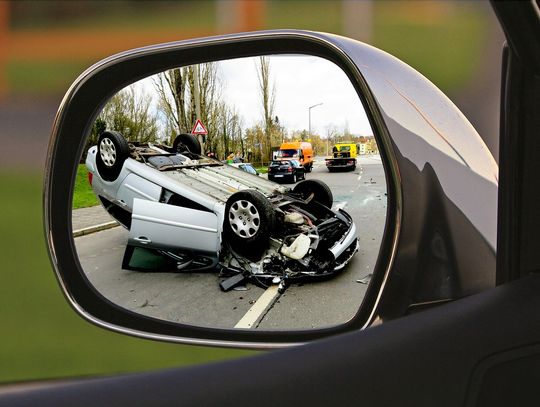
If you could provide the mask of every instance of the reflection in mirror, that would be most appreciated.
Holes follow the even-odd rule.
[[[83,270],[90,283],[107,299],[125,309],[159,319],[198,326],[266,330],[298,330],[334,326],[350,320],[359,309],[371,277],[380,246],[386,215],[386,181],[377,145],[359,97],[342,69],[322,58],[303,55],[275,55],[214,62],[169,70],[132,84],[111,98],[94,122],[79,169],[73,200],[73,225],[75,245]]]

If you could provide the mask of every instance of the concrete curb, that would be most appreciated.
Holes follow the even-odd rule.
[[[112,222],[108,222],[96,225],[81,229],[76,230],[72,233],[74,238],[78,237],[105,230],[115,227],[119,226],[119,224],[115,221],[110,221]]]

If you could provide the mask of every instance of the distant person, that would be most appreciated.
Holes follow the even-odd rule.
[[[240,152],[237,151],[235,155],[234,154],[233,162],[236,163],[243,163],[244,161],[243,157],[241,156]]]

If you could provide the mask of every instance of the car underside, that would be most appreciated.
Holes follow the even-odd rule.
[[[183,143],[175,142],[172,147],[147,143],[127,143],[118,132],[105,132],[95,146],[89,148],[86,165],[92,176],[92,187],[108,213],[129,230],[129,237],[123,261],[123,269],[141,270],[146,269],[133,260],[138,251],[152,251],[168,259],[165,269],[172,271],[217,271],[221,277],[220,288],[227,291],[248,281],[265,287],[276,283],[282,291],[291,282],[329,278],[344,268],[358,250],[356,227],[350,215],[341,209],[332,211],[333,197],[327,185],[317,180],[302,181],[291,189],[201,155],[195,139],[189,135],[179,135]]]

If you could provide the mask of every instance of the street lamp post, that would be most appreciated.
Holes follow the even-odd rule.
[[[309,120],[308,134],[311,139],[311,109],[318,106],[322,105],[323,104],[322,102],[311,106],[308,108]]]

